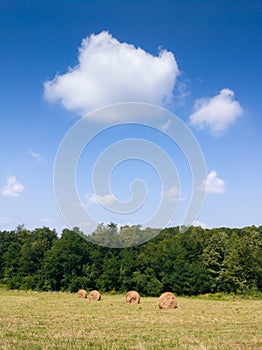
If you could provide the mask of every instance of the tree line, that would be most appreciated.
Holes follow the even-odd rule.
[[[134,288],[143,296],[156,296],[165,291],[172,291],[178,295],[194,295],[219,292],[234,293],[262,292],[262,226],[258,227],[252,226],[239,229],[235,228],[222,228],[204,229],[200,227],[190,227],[183,231],[178,227],[167,228],[146,243],[122,249],[100,246],[84,239],[80,231],[76,227],[73,231],[65,228],[59,236],[55,230],[45,227],[28,230],[23,226],[18,226],[14,231],[0,231],[0,286],[13,289],[48,291],[67,291],[74,292],[82,288],[87,290],[96,289],[102,292],[125,292]],[[102,243],[119,240],[119,235],[132,236],[135,242],[139,242],[139,237],[148,233],[151,238],[153,229],[143,229],[138,225],[126,226],[118,231],[115,223],[107,225],[100,224],[93,236],[93,242]]]

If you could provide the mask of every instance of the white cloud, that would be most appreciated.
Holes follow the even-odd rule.
[[[192,125],[196,126],[202,129],[206,127],[210,128],[211,132],[216,133],[214,134],[220,133],[227,129],[238,117],[242,115],[243,111],[239,103],[234,98],[234,92],[229,89],[222,89],[219,94],[211,98],[200,99],[195,101],[194,108],[194,113],[190,115],[189,119]]]
[[[208,224],[202,222],[198,220],[195,220],[192,225],[196,227],[200,227],[199,226],[204,229],[209,228]]]
[[[164,198],[169,201],[177,201],[179,198],[179,189],[176,187],[174,186],[165,191],[163,193]]]
[[[80,231],[82,230],[83,231],[86,229],[91,227],[91,223],[87,221],[83,221],[79,223],[77,227],[81,230]]]
[[[93,194],[88,196],[87,197],[87,205],[96,204],[103,204],[101,205],[107,206],[113,204],[116,200],[116,199],[112,194],[108,194],[102,195]]]
[[[173,97],[173,89],[179,72],[177,64],[173,53],[164,50],[160,52],[158,56],[153,56],[142,49],[126,43],[121,43],[107,32],[104,31],[99,34],[93,34],[82,40],[82,44],[79,50],[78,65],[69,69],[67,73],[60,75],[57,74],[53,80],[46,81],[44,85],[44,93],[47,100],[51,102],[60,101],[63,106],[69,110],[76,111],[82,115],[97,108],[116,103],[127,102],[145,102],[159,105],[163,105],[171,101]]]
[[[178,80],[176,83],[175,90],[174,89],[175,97],[175,105],[179,106],[183,106],[185,103],[187,98],[190,94],[190,89],[189,82],[187,81]]]
[[[45,160],[44,159],[40,153],[33,151],[35,150],[30,150],[29,154],[38,162],[41,163]]]
[[[10,221],[10,218],[6,217],[0,217],[0,224],[2,224],[6,223]]]
[[[20,195],[25,189],[23,185],[17,181],[16,177],[14,176],[9,176],[7,179],[7,184],[3,187],[2,191],[2,195],[8,197],[16,197]]]
[[[210,193],[221,194],[225,192],[226,185],[225,181],[217,177],[217,174],[214,170],[210,172],[207,177],[203,182],[200,187],[200,190],[205,191],[207,192],[205,193]]]
[[[42,224],[46,225],[50,225],[54,223],[54,220],[50,218],[44,217],[45,218],[42,218],[39,220]]]
[[[170,127],[172,123],[172,121],[173,120],[169,119],[161,126],[161,130],[163,131],[167,131]]]

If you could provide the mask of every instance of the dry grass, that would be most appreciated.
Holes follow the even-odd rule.
[[[57,349],[93,349],[150,350],[154,349],[205,350],[235,350],[262,349],[261,333],[262,319],[262,300],[244,300],[240,299],[219,301],[215,300],[205,300],[193,298],[178,298],[179,309],[162,310],[157,307],[158,298],[142,298],[140,304],[132,305],[126,303],[124,295],[109,296],[103,295],[102,302],[94,303],[82,298],[76,298],[75,294],[59,293],[16,292],[0,291],[0,349],[52,350]]]

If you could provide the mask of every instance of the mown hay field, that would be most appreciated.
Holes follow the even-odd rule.
[[[0,349],[52,350],[57,349],[129,349],[147,350],[158,349],[199,349],[203,350],[252,349],[262,349],[261,331],[262,327],[262,300],[237,299],[215,300],[196,298],[177,298],[178,304],[178,309],[161,310],[157,306],[158,298],[141,298],[141,304],[126,304],[124,295],[102,295],[102,301],[92,301],[82,298],[77,298],[76,294],[62,293],[47,293],[12,291],[0,291]]]

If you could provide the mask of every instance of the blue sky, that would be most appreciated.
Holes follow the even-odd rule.
[[[30,228],[48,226],[60,230],[67,225],[57,205],[53,183],[54,163],[59,146],[66,133],[87,113],[91,113],[86,123],[91,129],[99,122],[104,129],[111,119],[92,120],[92,112],[107,105],[124,102],[145,102],[160,106],[175,114],[191,131],[202,149],[206,164],[206,198],[201,212],[195,223],[208,227],[239,227],[262,224],[262,190],[261,181],[262,167],[261,114],[262,68],[262,6],[260,1],[108,1],[6,1],[0,3],[0,93],[1,138],[0,169],[0,229],[13,229],[21,223]],[[158,203],[161,193],[170,204],[178,207],[177,215],[170,224],[181,224],[183,215],[189,203],[192,189],[192,175],[183,153],[150,129],[145,130],[138,126],[131,130],[124,127],[101,134],[81,155],[76,174],[79,197],[86,210],[91,212],[98,222],[114,221],[120,224],[143,223],[153,204]],[[111,193],[100,193],[96,198],[92,185],[92,166],[103,150],[114,142],[131,138],[145,138],[162,148],[173,159],[180,182],[161,192],[161,176],[144,161],[134,159],[122,163],[112,172]],[[148,195],[142,214],[138,209],[134,215],[111,214],[99,206],[99,198],[104,205],[113,203],[116,197],[124,201],[129,200],[130,194],[129,187],[132,180],[140,177],[146,184]],[[143,123],[143,119],[135,118],[135,123]],[[121,117],[117,123],[130,121]]]

